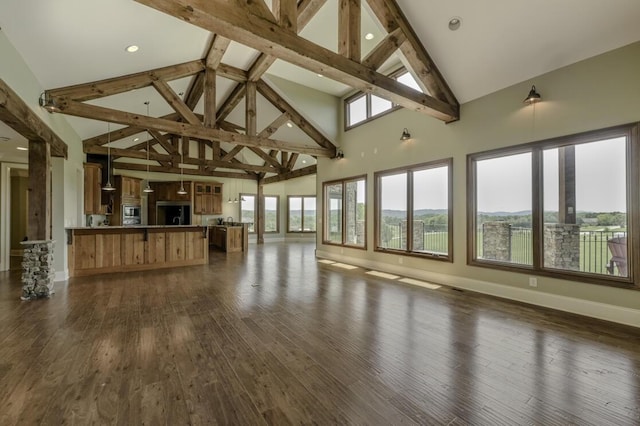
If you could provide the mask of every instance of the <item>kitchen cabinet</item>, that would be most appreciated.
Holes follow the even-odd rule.
[[[135,201],[131,204],[139,205],[141,198],[141,181],[140,179],[124,176],[116,176],[116,187],[121,191],[120,195],[123,201],[123,204],[130,204],[125,200],[131,200]]]
[[[194,182],[194,206],[193,213],[200,215],[204,214],[207,215],[222,214],[222,184],[217,182]]]
[[[104,209],[101,203],[102,196],[101,191],[102,182],[101,175],[101,165],[96,163],[83,163],[84,175],[84,214],[104,214]]]
[[[114,176],[116,190],[114,195],[113,204],[113,213],[110,219],[110,224],[113,226],[119,226],[123,225],[122,210],[122,206],[141,206],[141,179],[120,175]]]
[[[234,225],[215,225],[209,227],[209,245],[215,248],[228,252],[240,252],[248,250],[248,224],[239,223]]]
[[[178,194],[181,184],[180,182],[153,182],[149,185],[154,189],[153,196],[154,201],[191,201],[192,188],[191,187],[191,182],[185,181],[184,183],[184,187],[188,194]]]

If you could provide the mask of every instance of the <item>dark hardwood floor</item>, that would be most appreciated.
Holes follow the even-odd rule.
[[[363,274],[363,269],[348,271],[315,261],[313,244],[273,244],[251,247],[248,255],[211,252],[211,265],[71,279],[67,285],[56,284],[57,292],[51,299],[20,303],[20,273],[0,273],[0,425],[63,424],[181,425],[186,424],[287,424],[568,425],[640,425],[640,330],[452,289],[429,290]]]

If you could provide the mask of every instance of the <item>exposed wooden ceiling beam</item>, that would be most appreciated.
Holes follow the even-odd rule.
[[[185,63],[118,77],[87,83],[54,89],[46,91],[47,95],[54,98],[59,97],[66,97],[78,101],[86,101],[117,94],[149,86],[156,80],[164,80],[169,81],[185,77],[196,74],[204,69],[203,61],[198,60]]]
[[[380,21],[390,19],[394,20],[397,26],[400,28],[407,39],[400,47],[411,68],[418,78],[419,82],[432,96],[458,109],[459,105],[455,96],[442,75],[429,55],[423,44],[418,38],[402,11],[395,0],[366,0]]]
[[[335,156],[336,146],[328,139],[312,124],[305,118],[291,105],[263,80],[260,80],[257,84],[257,88],[260,94],[282,112],[288,114],[292,121],[305,133],[319,145],[331,151],[332,153],[331,157]]]
[[[182,136],[188,136],[192,138],[226,142],[246,146],[254,146],[280,149],[325,157],[333,156],[331,150],[324,148],[318,148],[265,138],[253,137],[241,134],[200,126],[141,115],[63,99],[58,99],[59,112],[64,114],[133,126],[147,128]]]
[[[297,32],[297,0],[272,0],[272,8],[275,16],[278,17],[278,21],[281,27],[290,31]]]
[[[361,61],[361,4],[360,0],[339,0],[338,23],[338,53],[343,56],[357,62]]]
[[[279,116],[271,123],[261,131],[258,135],[260,137],[265,137],[267,138],[274,134],[277,130],[285,124],[290,118],[289,114],[285,112]]]
[[[380,42],[374,48],[363,60],[364,65],[373,69],[378,70],[399,48],[405,41],[406,37],[400,28],[398,28],[390,33]]]
[[[299,154],[297,153],[292,153],[286,165],[286,169],[289,171],[292,171],[296,163],[299,156]]]
[[[151,85],[158,80],[169,81],[197,74],[203,71],[205,67],[203,59],[185,63],[118,77],[55,89],[47,90],[46,95],[53,98],[63,97],[82,102],[146,87]],[[247,72],[229,65],[220,64],[217,70],[219,76],[242,82],[247,80]]]
[[[36,141],[49,144],[50,146],[49,151],[52,156],[67,158],[67,146],[40,118],[4,81],[0,79],[0,120],[30,141]]]
[[[218,110],[217,113],[216,120],[224,120],[233,110],[240,102],[243,98],[245,94],[246,87],[246,83],[240,83],[236,85],[236,86]]]
[[[204,123],[205,127],[214,127],[216,123],[216,71],[212,68],[206,68],[205,73],[204,94],[205,98],[204,103]]]
[[[257,136],[257,98],[256,83],[251,81],[246,83],[245,106],[245,120],[246,134],[250,136]]]
[[[317,165],[313,165],[307,167],[298,169],[287,173],[276,175],[271,177],[265,178],[261,180],[262,184],[269,184],[304,176],[316,174],[317,172]]]
[[[203,94],[204,88],[204,77],[205,79],[204,71],[202,71],[195,75],[194,75],[184,96],[184,101],[187,106],[192,110],[194,110]]]
[[[200,120],[193,112],[173,90],[164,80],[156,80],[151,83],[158,92],[165,100],[184,120],[193,125],[200,125],[202,124]]]
[[[279,170],[280,171],[284,171],[284,167],[277,161],[277,159],[271,156],[264,151],[262,149],[253,147],[249,147],[249,149],[265,161],[265,165],[269,165]]]
[[[220,161],[224,162],[229,161],[235,157],[244,147],[245,146],[237,145],[234,147],[222,157]]]
[[[230,178],[255,180],[255,175],[249,175],[245,173],[231,172],[212,170],[206,168],[202,170],[187,168],[182,169],[184,175],[197,176],[225,177]],[[147,165],[142,164],[116,162],[113,167],[118,170],[122,170],[139,171],[143,172],[147,170]],[[180,174],[180,168],[176,167],[166,167],[149,165],[149,171],[154,172]]]
[[[348,85],[358,90],[375,94],[411,110],[422,112],[433,116],[446,122],[457,120],[459,116],[459,107],[413,89],[359,63],[344,57],[281,28],[277,25],[252,13],[241,13],[225,0],[134,0],[144,4],[256,49]],[[245,7],[245,11],[251,12],[253,10]]]
[[[182,163],[199,166],[212,168],[223,168],[234,169],[257,172],[276,173],[280,170],[268,166],[264,166],[247,164],[225,160],[213,160],[187,157],[182,159]],[[111,148],[111,154],[120,158],[133,158],[142,160],[146,160],[148,154],[148,158],[153,161],[160,161],[169,162],[173,164],[177,164],[176,157],[152,151],[148,153],[145,151],[124,149],[120,148]],[[87,148],[84,153],[107,155],[107,148],[95,146]]]
[[[221,63],[223,57],[231,41],[228,39],[217,34],[214,34],[211,43],[209,50],[205,59],[205,63],[207,68],[216,69]]]

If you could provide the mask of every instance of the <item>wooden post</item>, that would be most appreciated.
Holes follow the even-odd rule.
[[[251,136],[256,136],[257,132],[257,123],[256,119],[257,115],[257,103],[256,105],[257,100],[256,83],[254,82],[247,82],[246,87],[245,109],[246,129],[246,135]]]
[[[256,224],[257,240],[257,244],[264,244],[265,218],[265,211],[264,190],[264,186],[261,180],[258,180],[257,193],[257,207]]]
[[[29,204],[28,211],[28,230],[27,235],[29,240],[50,240],[52,235],[51,224],[51,155],[50,144],[40,141],[29,140],[29,190],[28,199]]]
[[[559,168],[559,215],[558,219],[559,223],[576,224],[576,178],[575,173],[576,169],[575,162],[575,146],[566,146],[558,149],[559,157],[558,156]]]

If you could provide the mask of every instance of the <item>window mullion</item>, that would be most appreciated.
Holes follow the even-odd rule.
[[[543,152],[539,147],[532,150],[532,251],[533,249],[532,257],[534,270],[543,268],[543,222],[544,218],[543,209],[544,192],[543,187],[544,183],[543,164],[542,158]]]
[[[414,247],[413,240],[413,218],[414,214],[413,209],[414,202],[413,197],[413,171],[407,171],[407,230],[406,228],[407,236],[407,246],[406,250],[409,252],[413,252]]]

